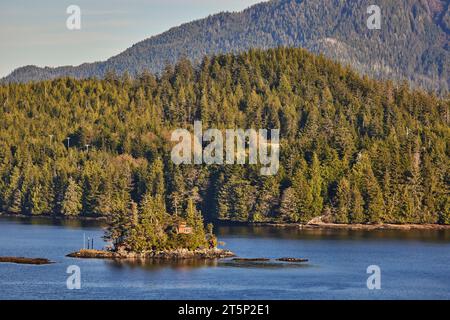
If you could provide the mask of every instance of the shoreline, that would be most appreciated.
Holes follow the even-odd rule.
[[[396,224],[392,223],[378,224],[346,224],[328,223],[315,221],[310,223],[303,224],[297,223],[260,222],[248,222],[224,220],[217,220],[212,222],[217,226],[257,226],[281,228],[316,229],[330,229],[353,230],[365,230],[369,231],[376,230],[399,230],[403,231],[414,230],[450,230],[450,225],[442,224]],[[62,216],[57,216],[43,215],[33,216],[21,214],[13,214],[0,212],[0,217],[17,218],[40,218],[49,220],[70,221],[88,221],[107,222],[107,217],[96,217],[78,216],[74,217]]]
[[[434,224],[367,224],[346,224],[326,223],[320,222],[322,223],[297,224],[299,223],[292,224],[272,223],[262,223],[258,225],[265,226],[269,226],[279,228],[296,228],[309,230],[316,229],[330,229],[353,230],[363,230],[367,231],[382,230],[398,230],[402,231],[417,230],[450,230],[450,225]]]
[[[86,259],[100,259],[123,260],[175,260],[198,259],[208,260],[211,259],[217,259],[235,257],[235,254],[228,250],[215,248],[213,249],[199,249],[195,250],[181,249],[154,251],[140,253],[120,251],[121,252],[115,252],[103,250],[84,249],[65,255],[68,257]]]
[[[107,221],[107,217],[100,217],[78,216],[73,216],[75,217],[67,216],[43,215],[37,215],[33,216],[33,215],[18,214],[6,213],[0,212],[0,217],[17,218],[25,219],[28,218],[36,218],[49,220],[72,221],[97,221],[101,222],[103,221]]]

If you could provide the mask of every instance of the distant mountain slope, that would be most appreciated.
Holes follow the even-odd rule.
[[[246,50],[250,48],[267,48],[281,46],[303,47],[353,66],[360,72],[379,78],[387,78],[396,80],[407,79],[420,86],[441,90],[448,90],[450,79],[449,73],[450,59],[450,15],[449,0],[350,0],[274,0],[258,4],[238,13],[222,13],[173,28],[162,34],[142,41],[107,61],[81,65],[76,67],[42,68],[27,66],[16,70],[2,80],[8,82],[22,82],[68,76],[79,78],[102,76],[110,69],[118,73],[128,72],[134,75],[146,69],[152,72],[160,72],[167,62],[174,63],[183,55],[194,61],[206,55],[225,52]],[[367,7],[375,2],[382,10],[382,30],[369,30],[366,25],[368,16]]]

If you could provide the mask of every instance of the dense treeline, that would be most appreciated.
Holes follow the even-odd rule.
[[[240,221],[306,222],[317,216],[340,223],[450,223],[449,181],[450,101],[421,91],[411,91],[406,84],[398,86],[361,77],[351,70],[320,56],[315,56],[301,49],[278,48],[266,51],[254,50],[237,55],[226,54],[204,59],[198,69],[183,59],[175,66],[168,66],[159,78],[145,72],[135,79],[110,73],[102,80],[76,80],[67,78],[28,84],[12,84],[0,86],[0,205],[4,212],[34,215],[111,216],[124,226],[133,222],[143,228],[134,228],[136,238],[163,232],[165,226],[154,223],[181,217],[198,226],[202,224],[201,211],[206,220],[221,219]],[[194,120],[202,120],[204,128],[281,128],[280,168],[276,176],[261,176],[257,165],[174,165],[170,159],[170,132],[176,128],[192,128]],[[201,227],[191,241],[204,241],[205,230]],[[120,237],[120,227],[110,231],[116,239]],[[148,238],[143,244],[156,243]],[[144,228],[157,228],[150,233]]]

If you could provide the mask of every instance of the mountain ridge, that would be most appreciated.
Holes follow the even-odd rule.
[[[387,0],[378,1],[382,11],[382,30],[368,30],[366,23],[368,16],[366,9],[371,3],[367,0],[357,0],[353,1],[333,0],[320,4],[311,0],[274,0],[254,5],[240,12],[223,12],[174,27],[163,33],[148,38],[137,43],[120,53],[104,61],[82,64],[78,66],[64,66],[55,68],[30,66],[17,68],[1,82],[23,82],[50,79],[67,76],[78,78],[103,77],[109,70],[121,74],[128,71],[133,76],[147,70],[153,73],[160,73],[167,63],[174,64],[183,56],[194,62],[199,62],[203,56],[223,53],[244,51],[253,48],[265,49],[282,46],[303,47],[314,53],[319,53],[345,64],[351,65],[361,73],[380,79],[409,80],[412,84],[426,88],[446,92],[449,87],[450,43],[449,39],[450,25],[450,13],[449,4],[442,0],[400,0],[394,5]]]

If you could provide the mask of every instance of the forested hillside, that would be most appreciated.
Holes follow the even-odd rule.
[[[94,216],[129,215],[148,204],[172,215],[188,217],[194,204],[207,220],[220,219],[242,221],[306,222],[318,215],[339,223],[450,223],[449,182],[450,102],[421,91],[411,91],[407,84],[398,86],[361,77],[351,70],[323,57],[313,55],[302,49],[279,48],[265,51],[253,50],[237,55],[228,54],[205,58],[197,68],[184,58],[175,66],[167,66],[159,77],[144,72],[134,80],[127,75],[119,76],[109,72],[103,80],[78,80],[67,78],[27,84],[9,84],[0,86],[0,205],[3,212],[37,215]],[[194,120],[202,120],[204,128],[281,128],[280,168],[276,176],[260,176],[257,165],[174,165],[170,158],[170,132],[176,128],[192,128]]]
[[[123,52],[103,62],[84,64],[76,67],[42,68],[27,66],[16,70],[3,80],[9,82],[24,82],[32,80],[41,80],[67,76],[78,78],[103,77],[107,72],[112,70],[119,74],[127,71],[133,76],[146,70],[155,73],[161,72],[167,62],[174,64],[181,57],[185,56],[193,62],[201,61],[204,55],[242,51],[254,48],[264,49],[282,46],[302,47],[316,53],[322,53],[331,58],[351,66],[360,72],[378,78],[397,80],[407,79],[417,86],[447,92],[450,84],[450,14],[449,1],[443,0],[342,0],[274,0],[255,5],[240,13],[222,13],[173,28],[164,33],[139,42]],[[366,25],[368,17],[367,8],[374,3],[381,8],[381,30],[369,30]]]

